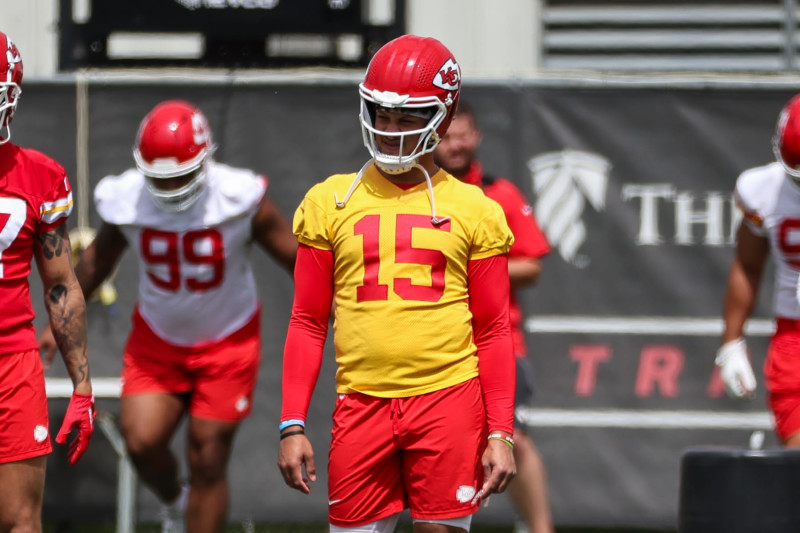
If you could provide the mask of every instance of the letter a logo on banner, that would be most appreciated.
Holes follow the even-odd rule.
[[[567,150],[544,154],[531,158],[528,162],[534,191],[537,197],[535,209],[537,219],[551,244],[558,249],[559,253],[564,260],[580,268],[588,266],[588,259],[577,254],[587,235],[587,230],[582,217],[587,200],[598,213],[604,211],[610,161],[600,155],[578,151]]]

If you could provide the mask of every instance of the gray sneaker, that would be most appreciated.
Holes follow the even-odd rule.
[[[160,513],[161,524],[162,526],[161,533],[184,533],[185,529],[185,524],[184,517],[189,489],[188,485],[182,485],[181,491],[177,499],[169,504],[163,504]]]

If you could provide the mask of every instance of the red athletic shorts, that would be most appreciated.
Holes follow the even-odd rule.
[[[466,516],[477,511],[479,502],[472,501],[483,480],[481,457],[486,445],[486,420],[479,380],[475,378],[461,384],[428,394],[405,398],[379,398],[357,393],[338,395],[333,417],[332,441],[329,453],[328,477],[329,519],[332,524],[342,527],[353,527],[376,521],[410,508],[411,517],[419,519],[445,519]]]
[[[0,440],[0,463],[7,463],[49,454],[53,449],[49,436],[49,425],[48,408],[43,369],[38,350],[30,350],[23,352],[0,355],[0,426],[2,433]]]
[[[800,430],[800,321],[788,319],[778,318],[776,322],[776,331],[771,341],[767,357],[764,366],[764,372],[768,396],[768,401],[775,418],[777,435],[784,441]]]
[[[136,310],[132,318],[133,327],[124,351],[122,377],[122,397],[146,393],[190,393],[189,414],[198,418],[230,422],[237,422],[249,415],[260,362],[260,322],[258,311],[247,324],[223,340],[200,347],[184,347],[167,343],[156,335]]]

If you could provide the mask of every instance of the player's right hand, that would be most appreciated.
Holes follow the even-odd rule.
[[[59,350],[51,328],[49,324],[45,324],[37,339],[41,356],[43,360],[43,365],[45,369],[49,369],[57,351]]]
[[[733,398],[740,399],[752,399],[756,389],[756,380],[748,356],[747,347],[744,338],[739,338],[724,344],[718,349],[715,362],[720,369],[720,375],[728,395]]]
[[[310,493],[310,483],[316,481],[316,472],[313,449],[309,440],[304,434],[290,435],[280,441],[278,465],[285,482],[288,486],[306,494]],[[305,467],[305,477],[303,471]]]

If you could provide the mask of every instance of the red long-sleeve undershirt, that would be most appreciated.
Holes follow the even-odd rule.
[[[281,420],[305,420],[308,409],[321,366],[333,296],[333,255],[331,251],[318,249],[300,244],[295,267],[295,294],[285,347],[283,363]],[[471,261],[468,266],[468,289],[470,297],[470,309],[473,315],[473,335],[479,361],[479,370],[489,430],[513,431],[513,419],[515,384],[515,363],[508,314],[509,284],[506,255]]]

